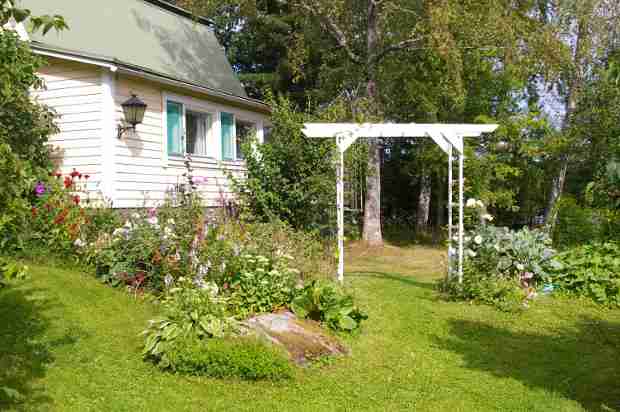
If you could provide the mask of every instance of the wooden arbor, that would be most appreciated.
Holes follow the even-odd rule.
[[[458,279],[461,283],[463,279],[463,250],[464,228],[463,220],[464,206],[464,173],[463,169],[464,159],[464,137],[478,137],[484,133],[494,132],[499,125],[453,124],[395,124],[391,123],[381,124],[317,123],[306,123],[303,132],[307,137],[316,138],[335,138],[339,154],[339,158],[337,170],[337,205],[338,239],[338,269],[337,278],[342,283],[344,278],[344,152],[359,138],[380,138],[385,137],[396,138],[429,137],[448,155],[448,236],[449,242],[448,265],[448,276],[453,276],[453,261],[454,257],[453,238],[453,221],[452,217],[453,201],[453,170],[454,150],[456,150],[459,164],[458,179],[459,192],[458,205]]]

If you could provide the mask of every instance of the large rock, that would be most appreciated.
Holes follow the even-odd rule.
[[[244,322],[252,332],[276,345],[283,347],[295,363],[303,365],[310,360],[329,355],[340,355],[348,353],[347,349],[334,337],[326,333],[317,322],[299,319],[292,313],[288,311],[278,313],[264,314],[250,318]]]

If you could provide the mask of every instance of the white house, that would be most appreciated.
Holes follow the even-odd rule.
[[[88,190],[111,200],[115,208],[131,208],[155,205],[164,199],[166,191],[182,181],[184,152],[192,153],[194,174],[208,179],[198,187],[207,205],[216,206],[222,194],[230,196],[230,188],[224,169],[240,175],[245,170],[239,143],[250,134],[255,132],[260,143],[269,120],[269,108],[262,102],[248,98],[206,20],[193,18],[188,12],[159,0],[108,0],[104,2],[65,0],[22,0],[21,6],[31,9],[33,15],[58,14],[64,17],[71,29],[61,32],[29,35],[33,51],[46,57],[50,64],[39,72],[46,82],[46,90],[34,92],[35,98],[57,111],[60,132],[51,139],[60,168],[65,174],[75,169],[90,176]],[[135,94],[147,107],[142,123],[119,136],[118,127],[126,120],[121,106]]]

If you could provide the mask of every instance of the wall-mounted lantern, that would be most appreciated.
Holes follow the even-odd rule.
[[[131,130],[135,132],[136,126],[138,124],[142,124],[147,106],[147,105],[134,94],[132,94],[132,97],[123,103],[121,104],[123,111],[125,120],[123,124],[128,124],[129,126],[118,125],[118,138],[121,138],[124,132]]]

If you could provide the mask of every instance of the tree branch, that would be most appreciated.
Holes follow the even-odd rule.
[[[339,48],[344,49],[351,61],[357,64],[361,64],[362,60],[360,56],[353,51],[344,33],[336,23],[328,15],[320,13],[317,9],[312,7],[303,1],[299,3],[305,10],[319,19],[327,29],[337,42]]]
[[[392,52],[402,50],[414,48],[416,46],[422,41],[422,38],[417,38],[405,40],[389,46],[385,48],[374,57],[374,63],[378,63],[387,55]]]

